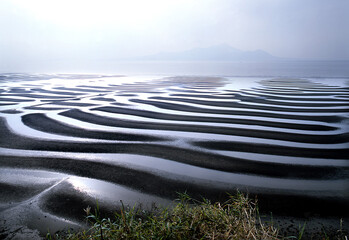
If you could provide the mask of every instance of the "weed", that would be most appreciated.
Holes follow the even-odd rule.
[[[98,239],[102,240],[111,239],[156,239],[160,240],[189,239],[263,239],[267,240],[282,239],[296,239],[300,240],[305,237],[306,222],[301,226],[300,224],[298,236],[279,236],[278,229],[273,226],[273,221],[271,215],[271,221],[263,223],[260,218],[256,200],[252,201],[246,195],[239,193],[235,195],[230,195],[228,201],[221,203],[211,203],[207,198],[200,201],[193,199],[186,193],[180,193],[173,207],[169,208],[154,208],[156,211],[147,211],[134,207],[125,207],[121,200],[121,210],[116,212],[113,219],[102,217],[99,211],[99,207],[98,202],[95,210],[92,214],[90,206],[83,210],[87,213],[86,219],[91,227],[87,230],[73,233],[68,232],[64,234],[47,235],[47,239]],[[321,239],[325,239],[348,240],[347,231],[342,229],[343,222],[340,220],[340,228],[335,235],[324,232],[321,233]]]
[[[256,220],[257,213],[256,202],[253,202],[244,195],[239,193],[229,198],[225,203],[212,203],[208,200],[198,201],[191,198],[185,193],[181,193],[175,206],[171,209],[165,208],[160,209],[156,212],[148,212],[134,208],[126,208],[121,201],[122,207],[113,220],[105,218],[101,219],[98,211],[98,204],[94,214],[91,214],[89,207],[84,211],[90,215],[86,216],[92,227],[88,230],[68,235],[63,238],[70,239],[277,239],[278,231],[272,226],[263,224]]]

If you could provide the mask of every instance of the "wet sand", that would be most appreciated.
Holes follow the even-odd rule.
[[[0,198],[0,237],[44,236],[48,229],[53,232],[68,228],[77,229],[84,226],[84,208],[95,205],[97,198],[103,213],[108,214],[120,208],[120,200],[131,206],[135,204],[150,209],[154,204],[167,205],[177,197],[177,192],[187,192],[195,198],[205,197],[213,200],[225,200],[227,192],[233,193],[238,190],[257,196],[262,213],[275,215],[283,231],[303,219],[310,221],[315,231],[321,230],[322,224],[329,228],[334,227],[335,219],[344,218],[347,225],[349,218],[349,144],[348,117],[349,101],[345,96],[349,93],[348,86],[333,86],[326,82],[297,79],[251,79],[249,87],[239,88],[239,78],[180,77],[161,78],[131,78],[119,76],[47,75],[27,76],[6,76],[0,83],[0,188],[3,194]]]

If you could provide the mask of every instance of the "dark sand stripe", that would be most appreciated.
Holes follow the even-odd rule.
[[[6,106],[17,105],[17,103],[0,103],[0,106]]]
[[[21,113],[23,112],[15,109],[10,109],[1,111],[0,112],[10,114],[16,114]]]
[[[178,124],[163,123],[127,120],[105,117],[98,116],[90,113],[86,113],[80,110],[74,109],[60,113],[60,115],[77,119],[81,121],[102,125],[118,127],[124,128],[139,129],[164,130],[169,131],[195,132],[202,133],[222,134],[223,135],[238,136],[268,139],[308,143],[329,144],[340,143],[344,143],[348,142],[348,134],[324,135],[315,135],[291,133],[279,132],[263,130],[253,130],[229,127],[202,126],[193,124],[184,125]]]
[[[137,134],[131,134],[115,132],[116,133],[109,132],[89,130],[81,128],[78,128],[64,124],[56,120],[49,118],[43,114],[38,113],[36,114],[29,114],[22,116],[22,122],[29,127],[33,128],[37,130],[57,134],[67,136],[96,139],[114,140],[127,141],[156,141],[167,140],[163,138],[153,136]]]
[[[192,143],[197,146],[207,149],[229,151],[248,152],[265,154],[285,156],[289,156],[311,158],[317,158],[340,159],[349,159],[349,148],[337,149],[324,149],[302,148],[286,146],[277,146],[268,144],[252,143],[247,143],[232,141],[193,141]]]
[[[219,94],[222,92],[214,91],[203,91],[189,90],[184,88],[180,89],[171,89],[173,88],[169,89],[169,91],[174,92],[182,92],[189,93],[204,94],[204,93],[209,94]],[[191,87],[190,89],[192,89]]]
[[[91,100],[101,101],[110,102],[115,102],[115,99],[111,98],[99,97],[95,97],[97,98],[92,98]]]
[[[131,104],[120,103],[118,102],[109,103],[112,105],[119,106],[131,106]]]
[[[115,94],[115,96],[130,97],[136,97],[139,95],[135,94],[131,94],[117,93],[119,94]]]
[[[24,201],[34,195],[38,194],[43,191],[48,187],[51,185],[49,184],[43,184],[37,183],[34,185],[27,185],[23,186],[15,182],[11,183],[6,183],[0,182],[0,187],[1,191],[0,200],[1,203],[8,202],[17,202]],[[1,159],[0,161],[0,166],[3,165]],[[3,210],[0,206],[0,214],[2,210]],[[5,160],[9,160],[6,158],[5,156]],[[6,162],[4,165],[7,166]],[[0,232],[0,236],[2,237],[1,234]],[[9,164],[10,166],[13,164]],[[1,225],[0,228],[1,230]]]
[[[191,106],[178,104],[147,100],[137,99],[130,99],[131,102],[146,104],[154,106],[159,108],[179,111],[203,113],[216,114],[226,115],[249,116],[253,116],[273,118],[290,119],[300,120],[325,122],[332,123],[340,122],[346,118],[334,115],[326,116],[320,116],[312,115],[314,116],[296,115],[284,113],[257,112],[251,111],[225,110],[221,110],[202,108]]]
[[[170,94],[170,96],[177,97],[186,97],[195,98],[212,99],[219,99],[234,100],[235,98],[235,93],[234,95],[230,94],[225,96],[223,95],[218,95],[210,94],[212,95],[202,94]]]
[[[299,104],[306,108],[291,108],[292,104],[286,103],[278,104],[283,105],[290,107],[289,108],[273,106],[264,106],[260,105],[244,104],[246,102],[260,103],[261,104],[275,105],[275,102],[270,102],[262,99],[258,99],[244,98],[244,102],[232,102],[220,101],[208,101],[192,99],[182,98],[158,97],[150,97],[149,99],[161,100],[179,102],[191,103],[196,104],[210,106],[220,107],[239,108],[247,108],[252,109],[272,111],[289,112],[304,112],[327,113],[332,113],[349,112],[349,105],[344,103],[344,106],[348,106],[348,108],[334,109],[329,108],[327,109],[317,109],[311,104]],[[337,106],[341,106],[339,103]]]
[[[99,86],[83,85],[78,85],[75,87],[83,89],[99,90],[109,91],[113,91],[117,88],[114,87],[112,87],[109,85],[110,86],[101,87],[103,86]]]
[[[304,99],[306,98],[300,99],[290,98],[272,97],[254,94],[234,94],[234,96],[224,97],[225,96],[201,95],[201,96],[186,94],[170,94],[170,96],[177,97],[187,97],[197,99],[197,98],[210,99],[214,99],[221,100],[219,99],[234,100],[238,100],[250,103],[258,103],[272,105],[290,106],[313,107],[329,107],[348,106],[349,108],[349,104],[342,101],[334,99],[316,99],[314,102],[313,99]],[[312,101],[312,103],[306,102],[304,103],[296,101]],[[324,102],[335,102],[333,103],[322,103]],[[277,101],[282,100],[284,101]]]
[[[301,107],[315,108],[320,107],[330,107],[328,108],[335,107],[348,107],[348,112],[349,110],[349,103],[342,103],[337,100],[334,100],[337,102],[333,103],[315,103],[317,102],[312,103],[300,102],[296,102],[293,100],[288,102],[282,101],[277,101],[275,100],[271,101],[267,99],[258,98],[252,97],[241,96],[237,95],[236,98],[242,101],[250,103],[266,104],[271,105],[275,105],[276,107],[281,106],[287,106],[294,107],[292,106]],[[320,108],[320,113],[322,110],[325,112],[329,110],[325,109],[321,109]],[[288,111],[288,108],[284,110]]]
[[[10,98],[6,98],[0,97],[0,101],[5,102],[28,102],[35,101],[35,99],[20,99]]]
[[[31,92],[23,88],[10,88],[12,89],[8,90],[6,94],[2,94],[5,95],[13,95],[11,94],[8,93],[28,93]],[[16,94],[12,94],[14,95]]]
[[[16,96],[29,98],[38,99],[69,99],[73,97],[55,96],[42,95],[27,93],[22,93],[20,94],[3,94],[3,96]]]
[[[56,87],[52,89],[55,89],[67,91],[78,92],[82,92],[91,93],[89,92],[98,93],[104,93],[114,91],[112,90],[107,91],[105,90],[92,89],[80,88],[75,88],[59,87]]]
[[[246,119],[236,119],[226,118],[210,117],[206,117],[170,114],[163,113],[150,111],[133,109],[129,108],[113,107],[97,107],[90,110],[106,111],[104,112],[117,113],[131,115],[149,118],[173,121],[185,121],[198,122],[221,123],[235,124],[252,125],[256,125],[270,127],[290,129],[306,130],[315,131],[329,131],[336,130],[337,128],[329,126],[324,125],[306,124],[288,123],[267,121]]]
[[[300,89],[299,91],[293,90],[295,91],[290,91],[290,90],[282,92],[278,89],[269,89],[253,88],[254,91],[257,91],[262,93],[279,95],[284,96],[305,96],[309,97],[313,96],[328,97],[330,93],[312,93],[304,92],[304,91]],[[333,92],[336,94],[341,94],[341,92]],[[343,90],[343,94],[347,94],[347,92]]]
[[[349,93],[349,88],[343,87],[318,87],[293,85],[295,86],[285,86],[281,87],[276,84],[275,85],[265,86],[267,87],[263,89],[270,90],[274,90],[282,92],[283,91],[300,91],[306,94],[310,93],[310,94],[314,93],[315,94],[319,93],[320,94],[331,94],[341,92],[345,93],[345,92]],[[262,89],[264,88],[260,88],[258,89]]]
[[[70,152],[99,153],[125,153],[149,156],[171,160],[196,166],[229,172],[260,175],[273,177],[294,178],[317,179],[333,179],[337,176],[343,177],[343,175],[348,176],[348,169],[342,167],[326,166],[295,165],[276,163],[264,162],[228,157],[206,152],[180,148],[168,145],[149,144],[145,143],[140,144],[116,143],[89,143],[43,140],[16,135],[8,129],[7,125],[4,119],[0,117],[0,146],[6,148],[45,151]],[[298,152],[302,153],[302,151],[307,152],[307,149],[298,148]],[[273,146],[268,146],[266,152]]]
[[[270,94],[260,94],[253,92],[249,92],[243,91],[245,92],[242,92],[241,96],[256,98],[263,98],[271,100],[278,100],[294,102],[308,101],[315,102],[349,102],[348,100],[342,99],[331,98],[336,96],[328,95],[327,98],[304,98],[300,96],[301,97],[292,97],[282,96],[280,95],[278,96]],[[238,95],[240,94],[235,94]]]
[[[34,89],[30,89],[34,92],[38,92],[52,94],[59,95],[76,96],[83,95],[83,93],[78,93],[70,91],[69,92],[67,91],[55,91],[49,90],[38,88],[32,88]]]
[[[138,190],[139,191],[152,194],[166,198],[173,199],[178,197],[177,192],[186,192],[192,197],[196,199],[207,198],[213,201],[225,201],[227,196],[225,192],[235,192],[237,188],[220,186],[219,188],[209,185],[203,185],[195,184],[195,178],[191,181],[184,181],[190,178],[172,180],[158,175],[133,169],[113,165],[101,162],[84,161],[80,160],[59,158],[44,158],[27,157],[24,162],[22,157],[12,157],[4,156],[0,158],[0,166],[15,168],[44,169],[67,173],[79,176],[111,182]],[[347,199],[344,198],[340,199],[311,197],[299,194],[299,195],[280,191],[279,194],[268,193],[268,191],[260,192],[264,189],[255,189],[251,187],[247,190],[243,187],[239,187],[240,191],[247,191],[252,199],[258,193],[258,203],[262,210],[268,214],[272,211],[281,214],[290,214],[303,216],[304,212],[319,213],[323,215],[331,215],[349,216],[349,205]],[[67,200],[59,194],[52,197],[61,196],[60,198],[46,199],[45,204],[61,204],[66,202]],[[81,207],[82,198],[77,205]]]
[[[73,102],[57,101],[52,101],[46,104],[52,104],[60,106],[64,106],[81,107],[88,107],[97,106],[100,104],[95,104],[80,102]]]

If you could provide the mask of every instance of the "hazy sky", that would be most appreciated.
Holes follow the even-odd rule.
[[[93,0],[1,0],[0,5],[0,70],[23,62],[58,61],[69,60],[84,61],[102,59],[115,59],[146,55],[164,51],[179,51],[197,47],[205,47],[225,43],[242,50],[251,50],[262,49],[276,56],[294,58],[317,59],[349,59],[349,0],[343,0],[191,0],[123,0],[119,1]]]

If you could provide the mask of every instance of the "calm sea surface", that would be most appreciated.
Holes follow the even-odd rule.
[[[349,61],[289,61],[267,62],[182,62],[178,61],[174,62],[167,62],[145,61],[141,62],[133,61],[91,61],[71,63],[62,61],[48,63],[44,62],[38,66],[29,62],[23,66],[14,66],[11,68],[0,69],[0,72],[52,73],[92,73],[136,75],[193,75],[235,76],[272,77],[349,77]]]
[[[123,74],[153,74],[176,75],[208,75],[229,76],[233,76],[274,77],[349,77],[349,61],[291,61],[269,62],[155,62],[149,61],[147,62],[99,62],[88,68],[81,67],[79,70],[86,72],[95,72]],[[71,71],[76,71],[76,69],[68,69]]]

